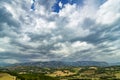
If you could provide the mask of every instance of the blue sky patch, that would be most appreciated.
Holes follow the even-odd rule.
[[[63,7],[64,9],[64,5],[68,4],[68,3],[72,5],[75,4],[79,5],[83,5],[83,0],[56,0],[56,2],[53,6],[52,9],[53,11],[58,13]],[[61,9],[59,5],[60,1],[61,2],[63,6],[62,7]]]
[[[68,4],[68,3],[72,5],[75,4],[79,6],[83,6],[84,5],[84,1],[86,0],[56,0],[56,2],[53,6],[52,8],[53,12],[57,12],[57,14],[63,7],[64,9],[64,5]],[[106,0],[98,0],[97,2],[100,4],[98,6],[104,3]],[[59,3],[61,2],[63,6],[62,7],[62,8],[59,6]]]

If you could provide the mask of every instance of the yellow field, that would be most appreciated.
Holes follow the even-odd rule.
[[[63,70],[65,71],[56,71],[53,73],[47,75],[53,77],[62,76],[68,76],[76,74],[74,73],[73,73],[67,70]]]
[[[12,76],[6,73],[0,73],[0,80],[16,80],[16,77],[14,76]]]
[[[120,79],[120,73],[116,73],[115,76]]]

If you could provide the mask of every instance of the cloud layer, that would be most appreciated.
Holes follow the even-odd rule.
[[[79,60],[83,61],[88,60],[103,61],[112,62],[116,62],[120,60],[120,23],[119,24],[120,16],[120,10],[119,3],[120,5],[120,0],[88,0],[84,0],[81,2],[77,1],[72,4],[69,2],[65,4],[64,5],[62,1],[56,2],[55,0],[36,0],[35,5],[35,11],[31,10],[31,2],[27,0],[18,1],[14,0],[11,1],[7,0],[6,1],[2,0],[0,2],[0,57],[0,62],[3,63],[17,63],[19,62],[38,61],[63,60],[68,61],[75,61]],[[55,4],[57,4],[57,2],[59,7],[61,8],[58,12],[54,12],[56,9]]]

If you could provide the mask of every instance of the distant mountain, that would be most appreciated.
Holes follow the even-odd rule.
[[[55,68],[60,67],[73,67],[86,66],[104,66],[102,67],[106,66],[110,66],[109,65],[107,62],[103,62],[91,61],[81,61],[71,62],[57,61],[47,61],[45,62],[34,62],[22,63],[12,65],[14,66],[30,66],[43,67],[51,67]]]
[[[0,63],[0,67],[10,66],[11,64],[4,63]]]
[[[118,63],[111,63],[108,65],[113,66],[120,66],[120,62],[116,62]]]
[[[106,62],[102,62],[92,61],[77,61],[77,63],[76,61],[74,65],[79,66],[108,66],[110,65]]]

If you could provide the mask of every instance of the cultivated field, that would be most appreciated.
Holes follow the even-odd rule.
[[[9,67],[6,69],[1,71],[0,76],[0,80],[120,80],[120,66],[116,66],[102,67],[92,66],[76,67],[69,67],[53,68],[43,68],[37,67],[25,66],[21,66],[19,67]]]

